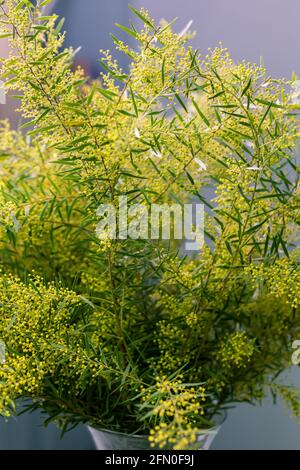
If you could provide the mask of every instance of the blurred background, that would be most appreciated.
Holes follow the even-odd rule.
[[[290,78],[293,71],[300,76],[300,33],[299,29],[300,7],[299,0],[238,0],[131,0],[131,4],[136,8],[146,7],[156,20],[178,18],[175,28],[179,31],[192,19],[194,21],[192,29],[197,31],[197,37],[193,40],[194,46],[205,52],[208,47],[214,47],[221,41],[228,48],[235,60],[246,60],[258,62],[263,58],[265,65],[273,76]],[[112,42],[109,33],[122,36],[114,23],[128,24],[132,18],[126,0],[56,0],[54,10],[66,18],[67,44],[82,48],[78,56],[78,62],[83,65],[90,75],[96,77],[101,69],[97,64],[100,49],[112,48]],[[291,418],[280,402],[273,405],[270,397],[260,406],[238,405],[229,412],[227,419],[213,445],[214,449],[300,449],[300,426]],[[53,424],[44,429],[39,413],[34,413],[6,422],[0,417],[0,449],[93,449],[93,444],[88,432],[83,426],[69,433],[61,440],[59,432]],[[0,106],[0,118],[8,117],[18,123],[13,117],[12,104],[8,102],[6,106]],[[300,374],[298,369],[291,369],[288,374],[300,388]],[[8,52],[5,40],[0,39],[0,53],[2,57]],[[124,58],[119,57],[124,68],[128,66]]]

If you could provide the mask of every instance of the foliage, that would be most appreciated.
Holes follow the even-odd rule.
[[[192,447],[198,430],[210,427],[215,416],[233,402],[261,400],[269,388],[287,394],[286,388],[274,384],[278,374],[290,365],[292,339],[300,335],[299,310],[299,166],[296,159],[296,144],[299,133],[298,106],[294,83],[269,77],[264,67],[244,62],[236,64],[222,45],[204,57],[186,44],[190,33],[174,34],[171,24],[155,25],[146,11],[135,12],[143,29],[122,27],[139,45],[134,49],[114,37],[115,46],[131,58],[129,73],[122,71],[109,52],[103,51],[103,75],[93,82],[79,69],[73,69],[74,49],[63,49],[63,23],[54,15],[44,17],[42,1],[6,0],[0,6],[1,36],[9,38],[12,47],[9,59],[1,59],[1,78],[12,96],[19,100],[23,125],[19,131],[13,131],[7,122],[1,123],[0,138],[1,163],[0,292],[1,314],[0,335],[7,345],[7,360],[0,370],[0,408],[5,417],[13,412],[18,398],[32,398],[31,408],[41,408],[65,430],[80,421],[111,430],[149,435],[153,446]],[[193,198],[205,204],[205,246],[194,256],[184,256],[177,240],[102,240],[97,237],[97,210],[100,204],[118,205],[119,196],[127,197],[129,206],[188,202]]]

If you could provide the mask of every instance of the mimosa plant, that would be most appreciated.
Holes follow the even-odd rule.
[[[122,27],[137,44],[133,48],[114,37],[116,47],[130,57],[130,71],[123,72],[108,52],[102,52],[103,72],[97,81],[90,80],[80,68],[73,70],[74,49],[63,49],[62,23],[55,15],[45,16],[43,8],[50,1],[4,0],[0,6],[1,36],[9,38],[11,49],[10,58],[1,60],[1,77],[9,94],[20,101],[21,129],[13,131],[7,121],[2,122],[0,134],[1,163],[0,256],[0,339],[6,344],[6,359],[0,368],[0,409],[3,416],[14,414],[18,399],[31,399],[31,408],[43,410],[65,430],[81,422],[100,428],[148,436],[153,446],[187,449],[193,447],[198,432],[211,426],[216,415],[236,401],[257,402],[271,390],[282,393],[298,413],[298,393],[276,380],[280,372],[291,365],[292,341],[300,336],[299,224],[300,220],[299,165],[295,157],[299,126],[296,82],[271,78],[263,66],[234,62],[222,46],[203,56],[187,44],[190,32],[174,33],[170,24],[155,25],[146,11],[134,11],[143,29]],[[185,203],[195,199],[205,205],[205,244],[196,254],[184,256],[178,240],[124,239],[100,239],[97,233],[98,209],[101,204],[119,205],[119,196],[127,197],[129,210],[137,203],[149,209],[152,204]]]

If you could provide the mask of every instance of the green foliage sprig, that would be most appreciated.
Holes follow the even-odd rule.
[[[0,334],[7,346],[7,361],[0,369],[0,408],[3,415],[11,415],[19,398],[32,398],[31,408],[41,408],[65,430],[80,421],[111,430],[149,435],[153,446],[193,447],[198,430],[210,427],[216,414],[235,401],[254,402],[264,397],[268,389],[283,391],[273,383],[280,372],[290,365],[291,339],[300,334],[299,311],[299,165],[295,157],[299,126],[296,82],[271,78],[263,67],[245,62],[235,64],[223,46],[209,52],[205,58],[186,44],[190,34],[176,35],[167,22],[156,26],[146,11],[134,12],[143,24],[141,29],[120,27],[136,40],[136,49],[114,37],[116,47],[130,57],[130,70],[126,74],[107,51],[102,52],[103,75],[92,82],[81,68],[73,69],[75,50],[63,48],[62,22],[55,15],[45,16],[42,9],[48,1],[8,0],[0,5],[1,37],[9,37],[11,53],[8,59],[1,59],[1,78],[20,103],[19,111],[24,120],[21,131],[12,131],[6,121],[1,124],[0,135],[1,164],[0,261],[2,272],[0,279]],[[98,205],[118,203],[118,196],[127,196],[129,208],[138,203],[148,208],[154,203],[201,201],[206,207],[205,231],[206,244],[197,257],[183,257],[176,241],[130,240],[100,240],[96,234]]]

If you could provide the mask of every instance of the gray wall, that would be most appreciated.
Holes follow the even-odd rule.
[[[239,60],[244,59],[258,62],[262,55],[266,65],[271,73],[280,76],[285,75],[289,76],[293,70],[300,72],[300,39],[299,30],[300,4],[299,0],[190,0],[136,0],[135,4],[149,9],[154,17],[158,19],[162,17],[169,19],[178,17],[178,29],[184,26],[190,19],[194,20],[194,28],[198,34],[194,42],[201,51],[205,51],[209,47],[215,47],[220,40],[228,47],[234,58]]]
[[[293,70],[300,75],[300,37],[299,30],[300,4],[299,0],[234,0],[134,0],[130,2],[137,7],[145,6],[157,20],[162,17],[170,20],[178,16],[178,32],[190,19],[194,19],[194,27],[199,33],[194,43],[203,53],[209,47],[215,47],[220,40],[227,46],[236,60],[244,59],[258,62],[262,56],[267,67],[274,76],[290,76]],[[217,449],[300,449],[300,427],[290,418],[288,413],[279,402],[275,407],[268,398],[262,406],[239,405],[231,411],[216,440],[213,447]],[[99,48],[107,48],[110,44],[109,33],[112,29],[114,22],[128,23],[127,0],[58,0],[58,7],[68,18],[67,25],[70,41],[74,46],[83,45],[81,57],[89,61],[97,60]],[[91,439],[83,427],[75,430],[60,441],[58,432],[53,425],[47,429],[41,428],[39,414],[24,416],[17,421],[4,422],[0,420],[0,449],[48,448],[83,449],[92,447]],[[292,374],[294,381],[300,385],[300,375],[298,370],[293,369]]]
[[[53,424],[46,428],[43,428],[42,419],[39,413],[35,413],[30,415],[23,415],[18,418],[9,419],[6,423],[2,418],[0,424],[0,450],[55,450],[86,450],[95,449],[89,433],[83,425],[66,434],[61,440],[59,429]]]

